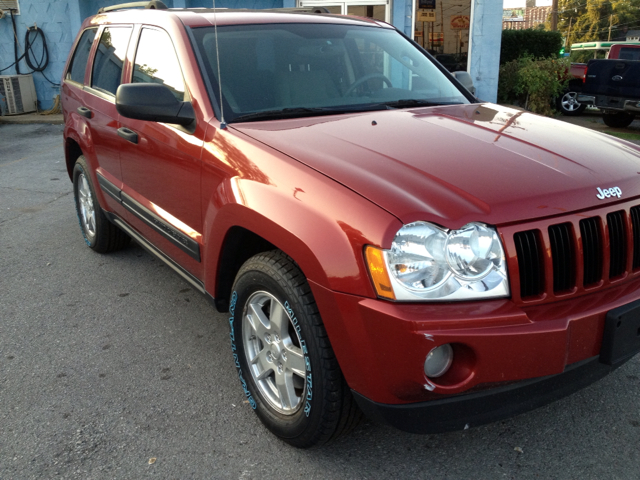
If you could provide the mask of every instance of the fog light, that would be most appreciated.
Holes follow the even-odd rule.
[[[450,344],[445,344],[432,349],[427,356],[424,365],[424,370],[427,377],[436,378],[445,374],[451,366],[453,358],[453,350]]]

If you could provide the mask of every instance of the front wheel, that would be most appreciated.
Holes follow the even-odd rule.
[[[308,283],[297,265],[280,250],[255,255],[243,265],[235,280],[230,307],[230,321],[232,348],[239,378],[248,401],[266,427],[274,434],[296,447],[306,448],[322,444],[352,429],[361,418],[361,414],[342,375],[325,330]]]
[[[603,120],[606,125],[613,128],[624,128],[628,126],[632,123],[634,119],[634,115],[626,112],[616,112],[614,113],[603,113]]]

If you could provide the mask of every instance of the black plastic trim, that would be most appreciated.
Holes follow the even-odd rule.
[[[171,242],[190,256],[199,262],[201,261],[200,248],[199,244],[194,240],[168,223],[157,215],[142,205],[99,174],[97,174],[98,181],[103,191],[118,201],[130,212],[155,230]]]
[[[122,205],[129,211],[178,247],[184,251],[197,261],[201,261],[199,244],[194,240],[168,223],[125,193],[121,191]]]
[[[124,231],[136,241],[141,246],[147,251],[165,263],[180,276],[195,288],[199,292],[205,295],[210,302],[215,304],[215,300],[205,289],[203,283],[191,274],[162,252],[132,227],[117,215],[111,212],[103,211],[108,219],[114,224]]]
[[[564,372],[559,374],[527,380],[501,387],[494,388],[483,391],[426,402],[397,405],[376,403],[354,391],[353,394],[362,411],[369,417],[408,432],[425,434],[446,432],[460,430],[496,421],[535,409],[573,393],[604,377],[613,370],[625,362],[619,363],[614,367],[602,364],[598,356],[567,366]]]
[[[107,194],[116,200],[120,203],[122,202],[120,195],[121,191],[122,190],[118,189],[118,188],[99,173],[97,173],[98,182],[103,192]]]

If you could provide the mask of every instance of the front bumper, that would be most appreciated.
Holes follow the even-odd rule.
[[[532,409],[578,390],[602,377],[640,351],[640,278],[620,285],[567,300],[535,305],[517,305],[509,299],[480,302],[463,302],[443,304],[402,304],[358,297],[331,291],[311,283],[328,334],[346,380],[364,412],[407,431],[436,432],[464,428],[466,424],[477,425]],[[430,350],[445,343],[453,344],[454,359],[450,370],[440,378],[430,379],[424,374],[424,361]],[[630,329],[624,333],[633,343],[605,351],[601,347],[620,335],[613,333],[617,321],[612,314],[625,315],[632,304],[634,308]]]
[[[400,405],[393,405],[376,403],[353,391],[355,399],[362,410],[369,418],[391,425],[406,432],[427,434],[461,430],[507,418],[537,408],[575,392],[604,377],[616,367],[605,365],[599,361],[599,357],[594,357],[568,367],[563,373],[519,382],[513,384],[484,391],[432,401]]]

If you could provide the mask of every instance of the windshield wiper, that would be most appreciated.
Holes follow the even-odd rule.
[[[373,111],[387,108],[380,103],[375,105],[356,105],[336,107],[306,107],[286,108],[275,110],[256,112],[238,116],[231,120],[230,123],[263,120],[294,118],[328,115],[346,113],[350,113],[366,111]]]

